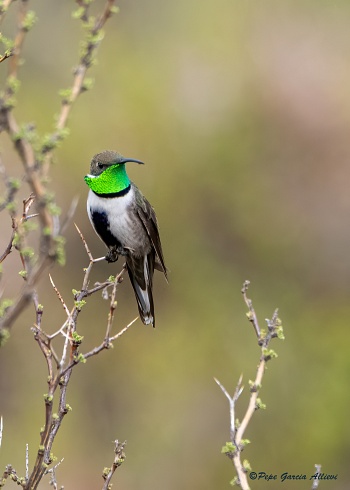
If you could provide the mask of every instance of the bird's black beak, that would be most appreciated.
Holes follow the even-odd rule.
[[[141,161],[136,159],[125,158],[121,160],[117,163],[121,163],[123,164],[129,162],[134,162],[139,164],[143,164],[145,163]]]

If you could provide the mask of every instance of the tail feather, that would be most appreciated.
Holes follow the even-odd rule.
[[[135,295],[141,320],[145,325],[152,324],[155,328],[154,304],[153,302],[152,287],[154,268],[154,264],[155,260],[154,253],[151,253],[145,256],[139,257],[128,256],[126,262],[129,276]]]

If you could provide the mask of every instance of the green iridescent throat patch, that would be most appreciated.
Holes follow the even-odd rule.
[[[92,191],[98,194],[109,194],[121,192],[125,189],[130,185],[130,181],[127,175],[126,170],[124,164],[117,164],[110,166],[99,175],[97,176],[87,175],[83,178]]]

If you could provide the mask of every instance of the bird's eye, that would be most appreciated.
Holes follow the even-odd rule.
[[[102,164],[104,163],[98,162],[97,164],[98,168],[102,169],[104,165]]]

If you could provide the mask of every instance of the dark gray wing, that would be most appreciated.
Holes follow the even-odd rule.
[[[164,274],[167,281],[167,271],[164,260],[161,244],[155,211],[151,205],[148,201],[142,194],[135,185],[135,192],[137,207],[136,205],[136,210],[139,217],[149,237],[156,255],[157,260],[156,261],[155,267],[162,271]]]

